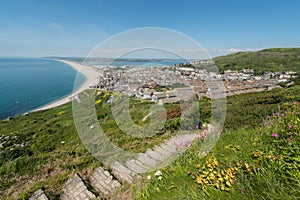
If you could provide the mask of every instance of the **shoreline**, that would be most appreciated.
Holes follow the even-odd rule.
[[[62,62],[68,65],[78,72],[82,74],[86,79],[83,83],[76,91],[72,91],[72,93],[71,94],[67,96],[45,105],[31,111],[29,112],[34,112],[39,111],[46,110],[63,105],[67,103],[72,101],[74,97],[83,91],[89,88],[89,86],[92,86],[97,84],[98,82],[98,78],[99,72],[97,72],[94,68],[90,66],[82,65],[73,61],[68,61],[64,60],[52,59],[61,62]],[[80,70],[83,69],[84,67],[84,70]]]

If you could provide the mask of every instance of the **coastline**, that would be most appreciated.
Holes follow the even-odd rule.
[[[50,102],[50,103],[38,108],[31,111],[29,112],[34,112],[43,110],[47,110],[52,108],[60,106],[72,101],[74,97],[83,91],[89,88],[89,86],[96,85],[98,82],[98,78],[99,72],[97,72],[94,68],[90,66],[82,65],[78,63],[71,61],[62,60],[54,59],[54,60],[65,63],[74,69],[78,72],[82,74],[86,79],[82,85],[75,91],[71,92],[73,93],[63,98],[53,102]],[[84,69],[84,70],[81,69],[85,68]]]

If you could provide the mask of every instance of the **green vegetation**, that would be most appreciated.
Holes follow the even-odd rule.
[[[257,93],[249,93],[227,97],[226,119],[223,131],[217,144],[207,157],[202,158],[200,150],[203,139],[197,140],[190,149],[171,165],[162,170],[162,179],[153,178],[149,181],[141,180],[142,188],[137,185],[131,187],[127,186],[121,190],[131,190],[136,199],[297,199],[300,195],[300,158],[299,141],[300,123],[299,118],[300,86]],[[53,109],[31,113],[27,116],[17,116],[12,120],[0,120],[0,199],[27,199],[33,191],[42,188],[51,199],[58,199],[62,188],[68,178],[75,172],[79,172],[85,181],[94,168],[101,165],[85,148],[77,134],[72,116],[71,103]],[[181,107],[178,103],[164,105],[167,119],[163,128],[154,136],[141,139],[132,137],[122,131],[114,120],[111,110],[111,105],[107,102],[113,94],[106,92],[97,92],[95,102],[96,114],[102,128],[111,141],[123,149],[134,152],[143,152],[173,135],[180,125]],[[264,71],[286,71],[291,70],[299,72],[300,66],[300,49],[268,49],[256,52],[245,52],[234,54],[224,57],[214,58],[220,70],[233,69],[254,68],[258,74]],[[130,99],[130,115],[134,122],[142,127],[150,124],[150,118],[145,118],[149,113],[149,109],[154,103],[144,100]],[[210,122],[211,100],[203,97],[199,102],[200,113],[199,122],[187,121],[192,126],[197,124],[200,128],[203,124]],[[190,117],[195,114],[190,112]]]
[[[300,115],[299,102],[291,102],[284,104],[281,112],[276,112],[266,118],[263,125],[258,125],[255,129],[250,128],[224,132],[219,139],[216,145],[209,155],[203,158],[202,154],[199,150],[204,140],[200,139],[194,142],[192,147],[180,158],[171,165],[163,170],[160,180],[154,176],[150,181],[145,181],[146,187],[141,190],[135,190],[135,198],[138,199],[299,199],[300,193],[300,150],[299,146],[300,142]]]
[[[218,57],[213,59],[218,67],[220,72],[222,72],[229,69],[234,70],[241,70],[244,68],[250,68],[255,70],[257,74],[261,74],[266,71],[288,71],[290,70],[298,72],[300,71],[300,48],[274,48],[270,49],[265,49],[260,51],[254,52],[240,52]]]
[[[31,113],[27,116],[18,116],[12,121],[2,120],[0,124],[1,144],[0,181],[1,199],[27,198],[35,189],[43,188],[48,196],[52,198],[57,198],[65,182],[73,172],[80,172],[85,179],[92,169],[100,165],[85,149],[78,136],[72,118],[70,103],[50,110]],[[251,155],[246,155],[253,142],[253,136],[257,136],[254,128],[260,126],[267,115],[285,110],[285,103],[293,101],[300,101],[299,97],[300,87],[294,87],[286,89],[279,89],[266,92],[245,94],[229,97],[227,101],[227,112],[224,132],[211,156],[215,156],[219,163],[229,160],[240,160],[243,164]],[[144,139],[132,138],[119,130],[111,115],[110,104],[106,103],[111,94],[105,92],[98,94],[95,102],[99,121],[105,133],[111,140],[122,148],[136,152],[141,152],[173,135],[172,131],[178,128],[180,120],[180,104],[165,104],[167,119],[164,130],[157,134],[160,137],[151,137]],[[197,145],[190,151],[172,165],[169,170],[164,171],[164,179],[154,184],[159,184],[160,192],[156,194],[153,190],[151,182],[146,191],[150,193],[153,199],[168,187],[174,194],[186,195],[187,193],[200,195],[202,190],[195,182],[187,172],[187,168],[193,169],[193,163],[197,164],[204,163],[203,159],[198,159],[195,153]],[[130,112],[133,119],[139,125],[147,125],[150,120],[141,121],[148,113],[148,109],[153,103],[147,101],[131,100]],[[210,99],[204,98],[199,103],[201,111],[199,125],[209,122],[210,112]],[[261,184],[272,184],[266,182],[275,180],[269,180],[267,174],[259,174]],[[240,182],[239,187],[246,187],[244,184],[253,186],[252,179],[247,178],[246,182]],[[194,190],[175,187],[174,184],[189,187]],[[231,196],[231,189],[229,193],[216,192],[219,195]],[[231,167],[224,166],[217,170],[224,170]],[[256,150],[262,151],[264,150],[256,147]],[[174,182],[165,182],[167,179]],[[145,195],[145,191],[139,195]],[[265,129],[259,133],[267,131]],[[256,191],[252,187],[253,193]],[[236,176],[240,173],[235,172]],[[243,191],[250,189],[244,188]]]

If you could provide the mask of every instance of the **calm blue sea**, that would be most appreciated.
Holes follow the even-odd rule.
[[[74,69],[66,64],[52,60],[40,58],[0,58],[0,119],[24,113],[42,106],[71,94],[73,90],[73,86],[77,73]],[[79,73],[79,79],[82,84],[86,78]]]

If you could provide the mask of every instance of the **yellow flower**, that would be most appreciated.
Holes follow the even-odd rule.
[[[95,105],[97,105],[101,103],[102,102],[101,98],[99,101],[98,99],[95,103]]]
[[[230,179],[228,178],[230,177],[226,174],[224,178],[226,180]]]
[[[214,160],[213,163],[215,166],[218,166],[218,161],[216,160]]]
[[[246,161],[245,164],[244,164],[246,168],[249,168],[249,165]]]
[[[196,180],[197,183],[200,184],[202,183],[202,178],[200,177],[199,176]]]
[[[228,181],[226,181],[226,185],[230,187],[232,186],[230,182]]]
[[[58,116],[60,116],[64,114],[65,112],[64,111],[60,111],[59,113],[58,111]]]

